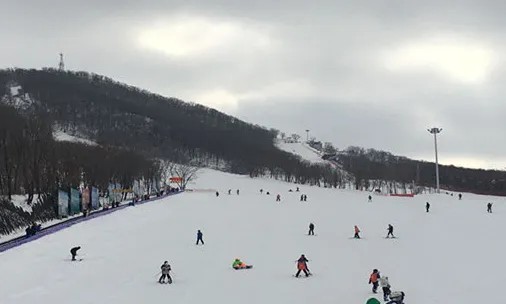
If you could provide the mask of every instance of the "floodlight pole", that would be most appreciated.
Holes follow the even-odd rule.
[[[311,131],[307,129],[305,130],[307,135],[306,142],[309,142],[309,131]]]
[[[440,193],[439,174],[438,156],[437,147],[437,134],[439,134],[442,130],[442,128],[430,128],[432,129],[427,129],[428,132],[434,135],[434,139],[435,155],[436,176],[436,189],[437,193]]]

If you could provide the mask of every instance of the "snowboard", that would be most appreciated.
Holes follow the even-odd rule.
[[[367,300],[366,304],[381,304],[381,302],[375,298],[371,298]]]
[[[79,262],[83,261],[83,258],[78,258],[80,259],[75,259],[74,261],[71,259],[64,259],[65,261],[74,262]]]

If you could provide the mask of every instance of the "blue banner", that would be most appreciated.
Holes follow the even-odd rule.
[[[70,193],[70,214],[72,215],[76,214],[80,212],[80,194],[79,190],[71,188]]]
[[[99,193],[98,188],[94,187],[92,187],[91,196],[91,203],[92,209],[96,209],[95,210],[99,208]]]

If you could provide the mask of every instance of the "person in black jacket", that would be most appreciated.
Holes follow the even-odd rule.
[[[77,251],[81,249],[81,247],[79,246],[75,247],[73,247],[70,251],[70,252],[72,256],[72,261],[76,261],[76,258],[75,258],[77,254]]]
[[[314,227],[315,227],[313,223],[310,223],[309,226],[309,230],[308,235],[314,235]]]
[[[196,245],[200,244],[198,243],[201,242],[203,246],[204,244],[203,238],[203,234],[199,229],[197,232],[197,240]]]
[[[170,284],[172,283],[172,279],[170,275],[171,267],[169,263],[168,265],[168,261],[165,261],[161,266],[161,277],[160,277],[158,282],[162,284],[165,283],[165,278],[167,278],[167,282]]]
[[[302,270],[307,278],[311,274],[309,271],[307,264],[308,261],[304,254],[302,254],[300,258],[297,261],[297,268],[298,270],[296,274],[295,273],[295,277],[298,277],[300,274]]]
[[[492,203],[488,203],[487,206],[487,211],[488,213],[492,213]]]
[[[430,203],[428,202],[426,202],[426,211],[428,214],[430,207]]]
[[[393,234],[393,229],[394,229],[392,225],[390,224],[389,223],[387,230],[388,232],[386,238],[389,238],[391,236],[392,238],[396,238],[395,237]]]

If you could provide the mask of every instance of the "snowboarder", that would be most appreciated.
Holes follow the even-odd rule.
[[[304,195],[301,195],[300,200],[301,202],[304,201]]]
[[[304,194],[304,201],[307,201],[307,195]]]
[[[388,301],[388,297],[390,294],[390,287],[391,287],[389,282],[388,277],[380,277],[379,280],[380,287],[382,288],[384,301]]]
[[[232,266],[235,270],[244,269],[249,269],[253,267],[252,265],[247,265],[238,258],[236,258],[233,263]]]
[[[370,194],[368,197],[368,202],[372,202],[372,197]]]
[[[460,192],[458,196],[459,198],[460,201],[462,198],[462,194]]]
[[[297,268],[298,270],[296,274],[295,275],[297,278],[302,270],[307,278],[310,274],[307,264],[308,260],[306,258],[304,254],[302,254],[300,258],[297,261]]]
[[[309,225],[309,230],[308,235],[314,235],[314,225],[315,224],[311,223]]]
[[[299,187],[296,187],[296,192],[299,192],[300,191]]]
[[[360,230],[356,224],[354,227],[354,238],[360,239],[359,232],[360,234]]]
[[[228,195],[231,195],[231,189],[228,190]]]
[[[378,281],[380,277],[380,271],[379,273],[378,269],[374,269],[370,276],[369,283],[369,284],[373,284],[372,291],[373,293],[377,293],[378,283]]]
[[[216,192],[216,197],[218,197],[219,196],[219,192],[217,190]]]
[[[165,282],[165,278],[167,278],[167,283],[171,284],[172,283],[172,279],[170,275],[171,267],[168,263],[168,261],[165,261],[161,266],[161,277],[159,278],[159,282],[160,284],[164,284]]]
[[[403,302],[405,295],[405,293],[401,291],[394,291],[390,293],[390,301],[385,304],[401,304],[405,303]]]
[[[391,236],[392,238],[396,238],[395,237],[393,234],[393,229],[394,229],[392,225],[390,224],[389,223],[387,230],[388,232],[386,238],[389,238]]]
[[[430,207],[430,203],[428,202],[426,202],[426,206],[425,206],[427,214],[429,211]]]
[[[279,193],[276,198],[276,201],[281,201],[281,197]]]
[[[81,249],[81,248],[82,247],[79,246],[71,248],[70,252],[72,256],[72,261],[76,261],[76,258],[75,258],[77,254],[77,251]]]
[[[239,189],[237,189],[236,192],[237,195],[239,195]]]
[[[492,203],[488,203],[487,206],[487,211],[488,213],[492,213]]]
[[[196,245],[200,244],[199,243],[199,240],[202,244],[203,246],[204,244],[203,237],[203,233],[199,230],[197,232],[197,238]]]

